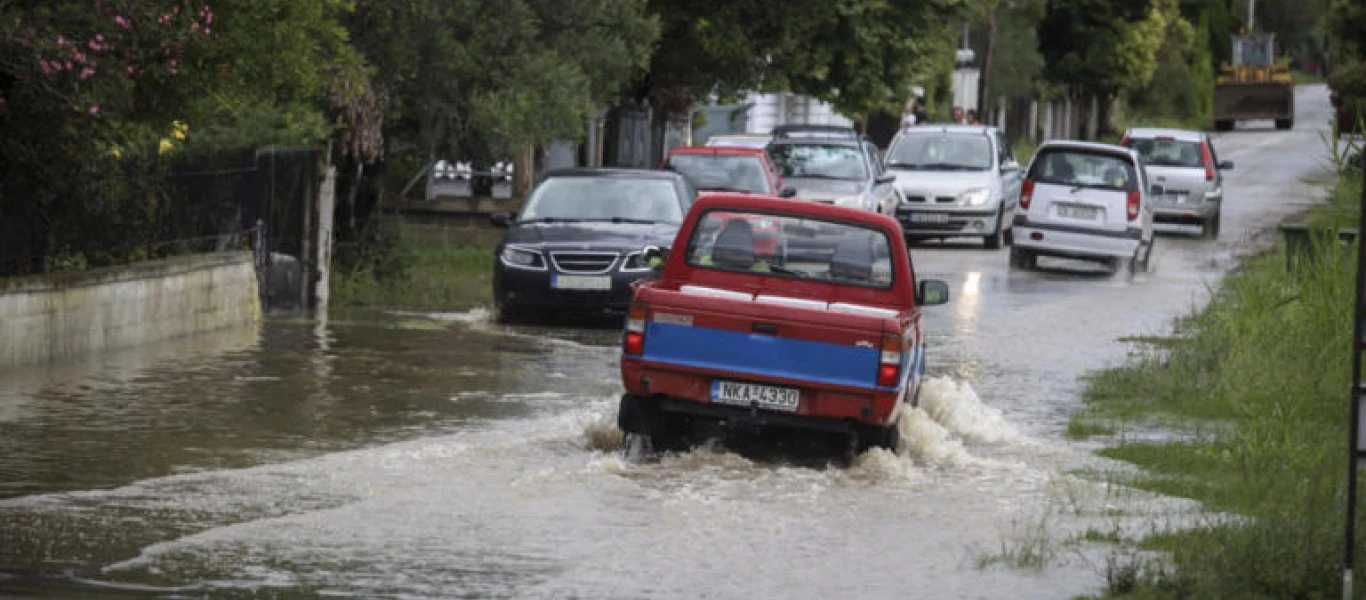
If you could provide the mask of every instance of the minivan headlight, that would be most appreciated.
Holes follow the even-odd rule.
[[[503,263],[509,266],[517,268],[535,270],[546,270],[546,264],[544,259],[540,253],[532,250],[513,246],[505,246],[499,257]]]
[[[990,193],[988,189],[984,187],[971,188],[959,194],[959,200],[964,204],[970,206],[979,206],[987,204],[990,198]]]

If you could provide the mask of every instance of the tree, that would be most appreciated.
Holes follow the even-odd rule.
[[[1109,128],[1105,107],[1122,91],[1145,85],[1151,78],[1158,65],[1158,52],[1166,40],[1166,33],[1172,21],[1180,18],[1175,0],[1049,0],[1039,28],[1040,51],[1045,60],[1044,77],[1051,82],[1065,87],[1074,99],[1095,97],[1102,108],[1102,116],[1098,121],[1102,130]]]
[[[25,262],[0,265],[5,272],[43,271],[54,256],[110,257],[110,248],[152,239],[158,200],[164,196],[164,171],[176,154],[225,144],[294,143],[316,141],[326,136],[322,84],[331,68],[349,64],[354,59],[336,22],[341,0],[207,0],[203,2],[111,0],[24,0],[0,3],[0,126],[6,133],[0,141],[0,254]]]

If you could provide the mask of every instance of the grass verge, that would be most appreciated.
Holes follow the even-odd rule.
[[[372,263],[363,262],[354,266],[337,268],[331,279],[331,301],[334,306],[437,311],[460,311],[488,305],[490,300],[493,259],[493,248],[479,232],[456,230],[417,235],[400,228],[386,251],[385,268],[375,268]]]
[[[1194,528],[1164,531],[1120,548],[1107,566],[1108,596],[1130,598],[1339,598],[1345,492],[1355,246],[1317,243],[1312,254],[1287,258],[1281,248],[1248,260],[1239,271],[1224,279],[1207,308],[1179,321],[1174,336],[1153,344],[1141,339],[1128,365],[1090,375],[1084,408],[1074,416],[1068,432],[1076,438],[1107,434],[1114,443],[1100,453],[1143,467],[1142,475],[1109,475],[1115,482],[1202,502],[1211,515]],[[1309,222],[1328,227],[1355,226],[1361,185],[1360,174],[1343,178],[1334,202],[1312,214]],[[1366,556],[1366,544],[1359,544],[1358,556]],[[1366,518],[1356,526],[1366,533]]]

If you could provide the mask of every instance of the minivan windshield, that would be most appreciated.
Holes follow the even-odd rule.
[[[1152,166],[1198,168],[1204,167],[1200,146],[1198,142],[1169,139],[1150,139],[1136,138],[1129,141],[1129,146],[1140,154],[1145,163]]]
[[[781,170],[781,175],[785,178],[811,178],[853,180],[861,181],[867,179],[862,149],[856,146],[812,143],[795,143],[791,144],[771,144],[768,148],[769,154]]]
[[[1030,167],[1028,178],[1038,183],[1126,191],[1137,189],[1138,180],[1133,163],[1123,157],[1108,153],[1076,150],[1046,150],[1037,156]]]
[[[687,262],[697,267],[866,287],[889,288],[893,281],[891,262],[891,243],[882,231],[862,225],[766,213],[725,210],[712,210],[701,217],[687,246]]]
[[[666,179],[645,178],[571,176],[548,178],[534,190],[517,222],[548,221],[612,221],[678,223],[682,222],[683,212],[674,182]]]
[[[921,134],[903,135],[893,143],[887,154],[887,167],[892,168],[919,170],[987,170],[992,164],[991,146],[986,136],[978,134],[943,133],[939,134]]]

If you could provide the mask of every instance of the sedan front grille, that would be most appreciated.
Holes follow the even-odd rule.
[[[562,252],[550,252],[551,260],[558,271],[568,273],[605,273],[611,270],[617,260],[619,254],[615,252]]]

